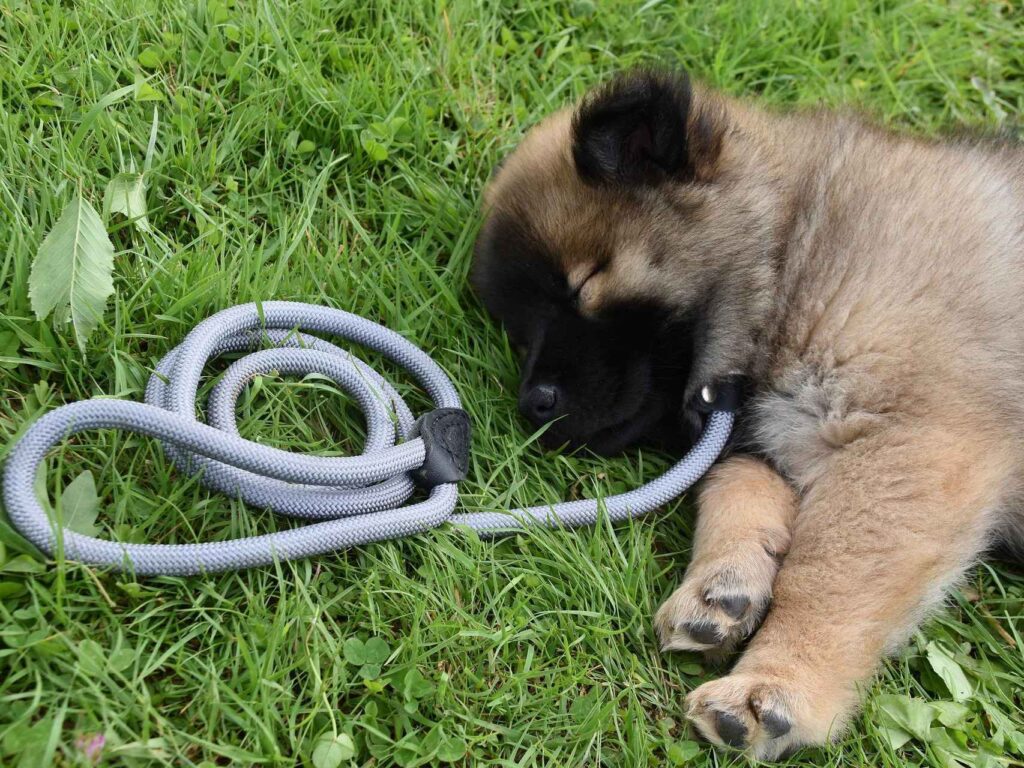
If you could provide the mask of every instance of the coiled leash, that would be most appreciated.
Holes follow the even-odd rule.
[[[4,473],[4,501],[12,522],[25,537],[49,555],[62,547],[65,558],[143,575],[183,575],[239,569],[326,553],[362,544],[424,532],[445,522],[468,526],[483,536],[500,534],[533,524],[570,527],[595,523],[601,506],[612,521],[646,513],[677,497],[703,475],[723,450],[732,427],[735,394],[704,388],[701,395],[708,415],[702,436],[685,457],[663,475],[638,489],[599,500],[581,500],[501,512],[456,513],[457,483],[467,473],[470,425],[451,380],[429,356],[397,333],[349,312],[309,304],[277,301],[227,308],[201,323],[161,361],[148,383],[144,403],[100,398],[63,405],[37,420],[10,451]],[[314,522],[295,529],[226,541],[174,545],[125,543],[98,539],[58,527],[35,498],[34,475],[49,449],[75,433],[108,427],[157,437],[176,466],[185,473],[199,473],[202,484],[254,506]],[[357,401],[366,418],[366,440],[363,454],[347,457],[307,456],[254,443],[239,436],[235,419],[236,399],[253,376],[274,371],[291,374],[319,373],[330,378]],[[370,367],[338,347],[310,333],[337,336],[376,351],[409,370],[437,407],[417,420],[394,388]],[[251,352],[231,364],[211,392],[206,408],[208,425],[197,420],[196,395],[206,362],[224,353],[257,349],[269,340],[273,347]],[[427,499],[405,505],[417,484],[430,489]]]

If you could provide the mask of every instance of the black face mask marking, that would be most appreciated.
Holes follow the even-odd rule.
[[[680,450],[691,445],[700,429],[700,415],[686,412],[683,401],[693,352],[692,323],[684,319],[672,319],[659,307],[640,303],[615,307],[594,318],[582,317],[575,308],[574,291],[540,243],[512,218],[498,215],[487,222],[478,240],[473,285],[489,312],[502,322],[514,345],[523,348],[518,408],[533,428],[549,424],[541,442],[547,446],[587,447],[600,454],[615,453],[636,444]]]

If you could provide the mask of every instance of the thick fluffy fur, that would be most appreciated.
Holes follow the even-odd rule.
[[[486,229],[500,219],[508,231],[526,236],[571,297],[574,318],[628,317],[630,306],[659,307],[678,329],[687,360],[676,365],[682,422],[694,420],[684,406],[703,383],[738,372],[749,376],[753,391],[741,414],[740,451],[719,465],[703,486],[693,560],[679,589],[663,605],[654,621],[665,648],[722,653],[749,641],[731,673],[690,693],[685,712],[707,738],[769,759],[801,745],[823,743],[843,731],[880,659],[898,646],[995,539],[1020,537],[1024,465],[1024,151],[1019,145],[918,139],[881,130],[855,117],[828,113],[778,115],[717,95],[674,76],[633,72],[594,92],[574,110],[556,113],[530,132],[493,179],[485,195],[488,221],[478,255],[477,274],[492,273],[497,263],[518,258]],[[478,279],[478,287],[499,318],[514,325],[518,305],[489,295],[513,287]],[[523,343],[536,353],[545,343],[527,332]]]

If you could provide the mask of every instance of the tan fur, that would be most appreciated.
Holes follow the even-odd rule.
[[[1024,455],[1024,153],[1018,145],[957,141],[926,141],[882,131],[854,117],[825,113],[777,115],[697,90],[693,103],[714,125],[721,146],[697,180],[629,192],[585,185],[572,169],[570,112],[560,112],[529,134],[487,191],[488,206],[509,209],[535,226],[572,280],[585,280],[597,258],[611,259],[606,269],[588,281],[580,300],[584,312],[651,296],[685,312],[702,305],[708,329],[690,386],[736,371],[752,375],[757,392],[745,411],[746,439],[774,468],[750,458],[733,458],[717,469],[704,488],[692,563],[682,584],[659,611],[656,621],[665,648],[726,650],[757,629],[731,674],[701,687],[688,696],[686,713],[710,740],[721,743],[723,722],[740,721],[753,754],[769,759],[797,745],[822,743],[842,732],[880,658],[898,647],[1000,532],[1019,535]],[[749,612],[734,620],[715,607],[721,585],[751,598]],[[715,648],[688,636],[685,626],[710,619],[724,631]],[[766,551],[785,556],[780,569]],[[760,607],[772,605],[759,629]]]
[[[779,564],[789,549],[792,523],[797,509],[797,499],[791,487],[762,461],[746,456],[733,456],[714,468],[705,479],[700,496],[700,514],[693,544],[694,554],[682,584],[662,606],[655,618],[655,626],[662,641],[662,650],[691,650],[727,652],[748,636],[762,619],[771,599]],[[687,632],[686,623],[712,620],[726,635],[721,641],[711,644],[697,641]],[[721,608],[721,598],[745,596],[751,603],[733,616]]]

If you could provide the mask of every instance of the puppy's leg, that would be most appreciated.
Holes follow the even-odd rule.
[[[791,527],[797,504],[796,496],[788,484],[762,461],[748,456],[734,456],[715,468],[705,480],[700,498],[693,557],[681,585],[660,608],[654,621],[664,650],[710,650],[726,653],[751,633],[762,619],[772,596],[772,586],[782,557],[788,549]]]
[[[993,517],[1012,475],[1012,460],[996,441],[985,444],[977,434],[940,430],[916,435],[908,428],[886,436],[865,437],[837,451],[827,461],[823,474],[806,490],[794,525],[791,548],[775,581],[771,612],[730,675],[699,687],[687,697],[687,715],[710,741],[748,748],[759,758],[770,759],[801,745],[823,743],[839,735],[856,708],[860,688],[868,682],[883,655],[897,649],[984,548]]]

